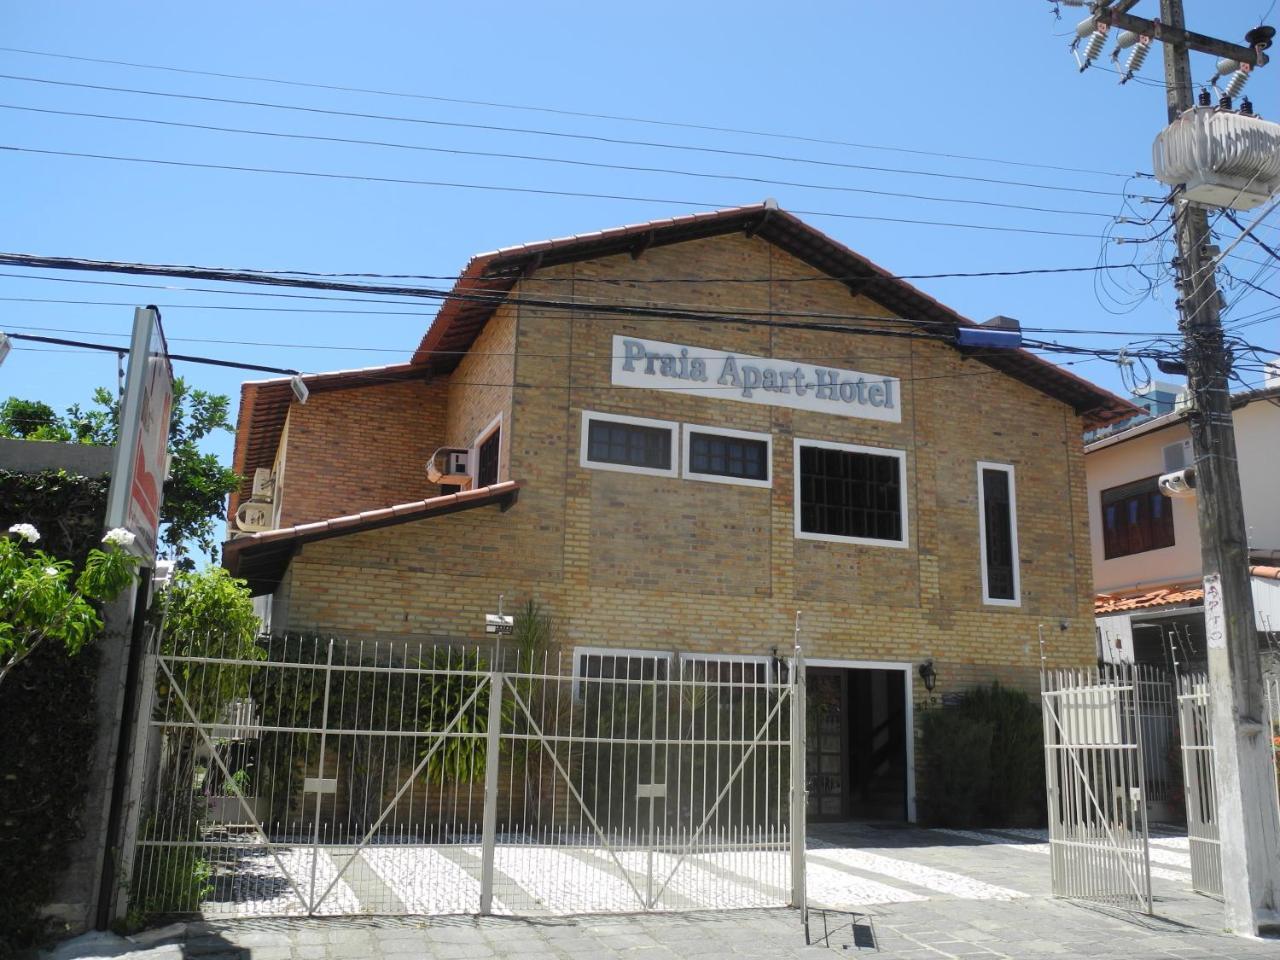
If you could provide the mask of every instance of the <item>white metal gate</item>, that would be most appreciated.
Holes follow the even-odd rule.
[[[1136,700],[1136,685],[1132,674],[1122,668],[1100,675],[1097,670],[1047,670],[1042,673],[1042,702],[1046,758],[1046,778],[1053,895],[1135,906],[1150,914],[1152,905],[1141,725]]]
[[[1223,888],[1215,773],[1214,742],[1210,704],[1210,689],[1207,674],[1199,673],[1179,677],[1179,712],[1193,889],[1201,893],[1221,897]],[[1280,813],[1280,678],[1271,677],[1264,681],[1270,733],[1272,739],[1277,777],[1277,808]]]
[[[1222,897],[1221,854],[1218,823],[1215,769],[1208,680],[1204,673],[1179,676],[1178,685],[1179,720],[1182,749],[1185,802],[1193,887],[1199,893]]]
[[[803,764],[802,667],[798,661],[669,663],[656,657],[613,657],[609,668],[577,676],[558,656],[507,656],[516,668],[503,671],[488,651],[290,638],[262,642],[263,659],[223,657],[207,638],[180,655],[153,655],[156,685],[145,768],[146,793],[126,880],[130,907],[146,914],[264,915],[497,913],[544,914],[773,906],[802,902],[804,841]]]

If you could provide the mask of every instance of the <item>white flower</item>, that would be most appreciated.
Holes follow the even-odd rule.
[[[34,525],[26,523],[19,523],[11,526],[8,532],[15,535],[19,538],[25,540],[29,543],[36,543],[40,538],[39,532]]]
[[[103,538],[102,543],[120,547],[127,547],[132,545],[137,537],[134,534],[123,528],[114,528],[107,533]]]
[[[57,568],[53,566],[46,566],[44,569],[44,573],[48,576],[52,577],[56,576],[60,573]]]

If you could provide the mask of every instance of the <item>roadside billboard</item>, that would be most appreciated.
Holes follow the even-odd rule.
[[[136,308],[124,394],[121,405],[118,441],[106,516],[107,529],[122,527],[136,536],[130,550],[148,566],[153,565],[156,556],[159,520],[167,465],[167,446],[173,398],[171,367],[158,309]]]

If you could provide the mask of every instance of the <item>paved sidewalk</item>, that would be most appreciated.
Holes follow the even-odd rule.
[[[1011,901],[942,900],[881,906],[858,916],[854,927],[849,914],[828,914],[830,940],[807,947],[798,912],[787,909],[668,915],[602,916],[529,920],[506,918],[434,918],[429,921],[378,919],[258,920],[192,924],[169,958],[209,960],[409,960],[416,957],[443,960],[553,960],[723,960],[856,955],[894,960],[944,960],[948,958],[1035,958],[1112,957],[1133,960],[1212,957],[1219,960],[1280,957],[1280,941],[1251,941],[1165,919],[1130,915],[1041,898]],[[821,937],[824,920],[816,913],[811,918],[811,933]]]
[[[121,956],[139,960],[406,960],[410,958],[546,960],[728,960],[741,957],[860,956],[900,960],[958,958],[1114,957],[1135,960],[1151,958],[1280,958],[1280,941],[1251,941],[1222,933],[1222,903],[1191,892],[1187,838],[1169,833],[1152,837],[1154,916],[1054,899],[1050,895],[1048,850],[1042,830],[947,831],[864,824],[813,827],[808,854],[808,885],[812,911],[808,947],[798,911],[778,908],[657,914],[542,915],[528,918],[471,916],[211,919],[142,934],[133,942],[117,939],[67,944],[57,957]],[[598,872],[586,871],[573,895],[587,897]],[[402,892],[412,896],[411,880],[412,876],[400,879]]]

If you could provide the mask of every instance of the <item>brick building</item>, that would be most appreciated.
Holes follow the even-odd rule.
[[[819,817],[914,815],[913,715],[922,703],[992,678],[1036,690],[1038,624],[1053,625],[1048,654],[1055,666],[1094,662],[1093,592],[1081,433],[1135,412],[1126,402],[1026,352],[967,353],[954,346],[954,330],[969,321],[768,202],[501,250],[474,258],[407,364],[306,377],[310,400],[298,404],[286,379],[243,386],[235,461],[238,472],[273,471],[275,491],[256,532],[227,542],[223,562],[263,597],[273,631],[323,631],[353,637],[477,642],[502,593],[510,605],[532,596],[553,614],[576,671],[666,671],[689,659],[736,671],[766,670],[773,649],[788,650],[798,609],[810,668],[812,815]],[[471,483],[455,494],[429,482],[423,466],[440,447],[467,448]],[[919,668],[931,660],[937,688],[927,692]]]

